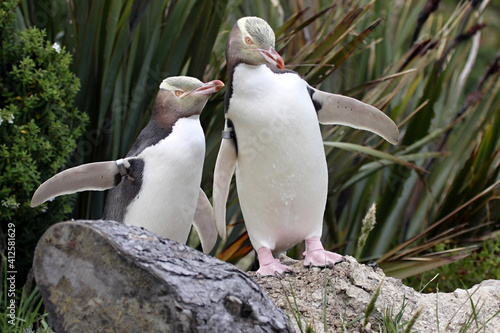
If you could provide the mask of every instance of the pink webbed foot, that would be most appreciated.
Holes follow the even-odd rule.
[[[270,249],[262,247],[257,250],[257,253],[260,267],[257,271],[257,275],[260,277],[265,276],[275,276],[280,278],[282,276],[287,272],[293,272],[293,269],[287,266],[280,263],[279,259],[275,259],[272,254]]]
[[[306,250],[303,254],[305,257],[304,262],[304,266],[328,267],[332,267],[336,264],[345,261],[344,257],[338,254],[333,252],[325,251],[323,245],[318,237],[312,237],[305,240],[305,244]]]

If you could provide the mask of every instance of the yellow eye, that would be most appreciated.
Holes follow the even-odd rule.
[[[179,96],[183,95],[184,92],[180,90],[175,90],[174,93],[177,97],[181,97]]]
[[[245,36],[245,43],[248,45],[252,45],[253,43],[252,39],[251,38],[247,36],[246,38]]]

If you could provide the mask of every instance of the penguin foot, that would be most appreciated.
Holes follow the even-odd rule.
[[[286,272],[293,272],[292,268],[287,266],[280,263],[279,259],[275,259],[272,254],[270,249],[262,247],[257,250],[257,253],[260,267],[257,271],[258,278],[265,276],[275,276],[279,278],[283,277]]]
[[[304,261],[304,265],[309,267],[313,266],[320,267],[332,267],[336,264],[345,261],[344,257],[336,253],[324,250],[323,246],[320,241],[318,237],[312,237],[305,240],[306,246],[306,250],[303,254],[305,257]]]
[[[317,250],[312,252],[305,254],[304,265],[309,267],[313,266],[318,267],[328,267],[332,268],[336,264],[345,261],[344,257],[336,253],[323,250]]]
[[[276,263],[271,263],[264,266],[261,266],[257,271],[257,275],[260,279],[260,277],[269,276],[274,276],[280,279],[288,272],[293,272],[292,268],[289,267],[281,264],[279,262],[276,258],[278,262]]]

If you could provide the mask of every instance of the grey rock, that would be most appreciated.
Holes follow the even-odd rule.
[[[57,333],[72,332],[289,332],[293,330],[287,317],[270,299],[251,278],[234,266],[213,258],[182,244],[159,237],[141,228],[108,221],[74,221],[55,224],[42,236],[35,251],[34,268],[35,278],[49,315],[49,324]]]
[[[346,255],[346,261],[329,268],[318,270],[305,268],[302,261],[293,265],[294,274],[286,274],[282,281],[272,277],[258,279],[254,272],[249,273],[270,296],[277,305],[289,313],[296,331],[305,331],[306,325],[311,325],[315,332],[361,332],[365,310],[379,284],[383,279],[380,294],[375,305],[376,310],[369,317],[369,325],[365,328],[365,332],[383,332],[382,316],[384,312],[393,310],[393,318],[406,304],[399,325],[409,321],[418,309],[423,306],[423,311],[410,332],[458,332],[465,327],[476,311],[476,319],[468,331],[475,332],[496,333],[500,332],[500,280],[487,280],[467,290],[458,289],[451,293],[420,293],[409,287],[402,284],[401,280],[385,276],[381,269],[360,264],[353,258]]]

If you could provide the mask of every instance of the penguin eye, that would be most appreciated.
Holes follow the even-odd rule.
[[[174,92],[175,96],[179,97],[184,94],[184,92],[180,90],[175,90]]]
[[[253,44],[253,40],[248,36],[246,37],[245,38],[245,42],[247,45],[251,45]]]

